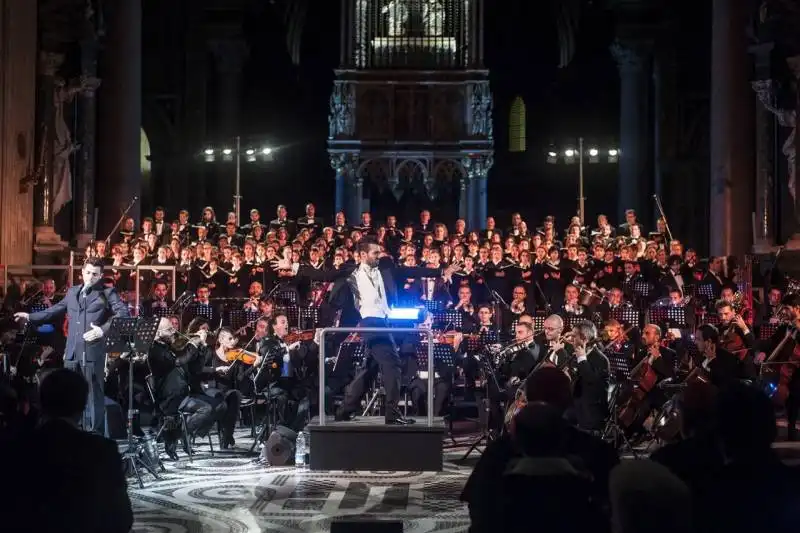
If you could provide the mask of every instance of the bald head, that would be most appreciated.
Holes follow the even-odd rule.
[[[558,315],[553,314],[546,318],[544,322],[544,330],[545,336],[548,341],[557,339],[563,331],[564,326],[563,319]]]

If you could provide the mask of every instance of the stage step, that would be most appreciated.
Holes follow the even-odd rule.
[[[443,467],[443,439],[445,432],[445,425],[442,418],[435,418],[432,427],[426,425],[427,418],[418,417],[415,424],[407,426],[385,425],[383,417],[359,417],[353,421],[337,422],[330,416],[322,427],[319,423],[319,418],[315,417],[308,426],[311,444],[310,469],[316,471],[341,470],[372,471],[441,471]]]

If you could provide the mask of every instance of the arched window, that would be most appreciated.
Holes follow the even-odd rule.
[[[140,131],[140,169],[143,175],[151,171],[151,163],[150,159],[151,151],[150,146],[149,139],[143,128]]]
[[[513,101],[510,108],[509,119],[509,152],[526,152],[526,109],[524,101],[519,95]]]

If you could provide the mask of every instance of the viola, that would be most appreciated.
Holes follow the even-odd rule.
[[[245,364],[250,365],[254,364],[258,354],[254,352],[237,348],[225,351],[225,357],[228,362],[240,361]]]
[[[299,341],[309,341],[314,339],[315,330],[303,330],[299,331],[293,332],[285,336],[282,340],[287,344],[292,344]]]

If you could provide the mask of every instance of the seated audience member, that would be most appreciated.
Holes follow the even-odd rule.
[[[87,403],[88,385],[81,375],[70,370],[60,369],[51,372],[42,381],[40,388],[42,424],[32,432],[4,445],[0,450],[2,457],[15,459],[5,463],[4,478],[15,482],[4,483],[0,493],[0,514],[3,518],[2,531],[41,533],[71,532],[80,533],[121,533],[130,531],[133,521],[132,512],[120,456],[116,443],[101,436],[80,430],[77,425]]]
[[[742,384],[735,384],[719,392],[715,408],[715,429],[724,457],[725,465],[712,481],[712,485],[698,505],[702,505],[702,513],[698,512],[695,530],[712,533],[736,531],[782,533],[797,532],[800,528],[800,478],[797,471],[783,464],[772,448],[777,432],[774,410],[771,400],[757,388]]]
[[[692,503],[691,492],[685,483],[663,466],[650,460],[635,460],[623,462],[612,470],[609,484],[612,518],[612,532],[617,533],[690,533],[692,529],[691,513]]]
[[[470,476],[460,497],[461,501],[468,502],[471,522],[470,532],[495,531],[494,521],[497,513],[501,512],[503,503],[500,499],[500,488],[503,482],[503,475],[511,462],[523,455],[520,449],[510,435],[506,433],[488,445]],[[618,457],[613,447],[599,439],[565,422],[557,426],[560,447],[562,455],[580,458],[593,479],[592,488],[595,501],[603,505],[607,500],[608,478],[609,472],[618,462]],[[563,372],[553,367],[544,367],[531,375],[524,386],[529,403],[546,403],[563,414],[571,403],[570,381]]]

